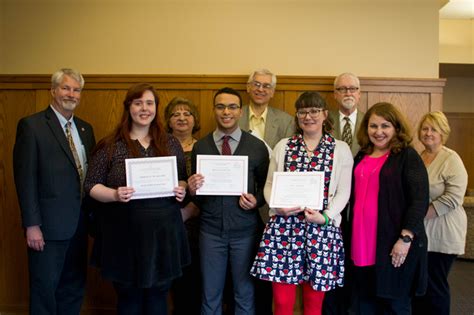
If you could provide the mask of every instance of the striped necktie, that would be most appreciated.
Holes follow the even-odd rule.
[[[84,181],[84,173],[75,144],[74,143],[71,131],[71,122],[67,122],[66,125],[66,135],[68,142],[70,148],[73,155],[77,170],[80,178],[81,184],[81,193],[82,191],[82,185]]]
[[[352,145],[352,140],[353,142],[352,135],[352,130],[349,117],[347,116],[346,115],[343,119],[346,121],[344,127],[343,126],[342,140],[346,142],[349,146],[350,148]]]

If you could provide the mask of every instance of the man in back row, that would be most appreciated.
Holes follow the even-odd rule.
[[[263,140],[271,149],[283,138],[287,138],[291,136],[295,133],[295,124],[294,117],[283,111],[273,107],[269,106],[269,104],[274,95],[277,81],[276,75],[266,69],[259,69],[252,72],[249,77],[247,83],[247,92],[249,96],[249,105],[243,106],[242,111],[242,117],[239,123],[241,130],[250,131],[253,135]],[[272,314],[272,291],[271,282],[255,279],[256,285],[256,313],[260,315],[267,315]],[[263,233],[264,224],[268,221],[268,207],[266,204],[258,210],[263,221],[260,223],[260,234]]]
[[[334,79],[334,98],[338,105],[338,110],[329,112],[329,116],[334,123],[333,134],[335,138],[346,142],[351,149],[353,157],[360,149],[357,139],[357,133],[365,113],[357,109],[361,95],[359,78],[351,73],[342,73]],[[326,292],[323,304],[323,315],[338,315],[347,314],[350,298],[350,290],[348,286],[349,279],[346,276],[351,273],[346,272],[345,286],[328,292]],[[348,209],[347,205],[342,214],[343,218],[341,225],[343,235],[344,237],[348,230],[347,213]],[[347,249],[349,244],[345,242],[346,253],[346,266],[350,266],[347,262],[350,258]]]
[[[270,101],[274,95],[277,80],[275,75],[267,69],[260,69],[253,72],[249,77],[247,83],[247,92],[249,96],[249,105],[243,106],[242,111],[242,117],[239,122],[240,128],[246,131],[251,131],[252,134],[261,139],[272,149],[278,141],[285,137],[289,137],[295,133],[295,125],[294,118],[286,112],[269,106]]]
[[[334,81],[334,98],[338,104],[338,111],[330,111],[329,115],[334,123],[334,138],[345,141],[351,149],[353,157],[359,152],[360,147],[357,141],[357,132],[364,115],[364,112],[358,110],[357,108],[361,95],[359,78],[351,73],[343,73],[336,77]]]

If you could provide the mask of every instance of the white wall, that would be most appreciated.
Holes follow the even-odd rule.
[[[8,47],[0,61],[0,73],[50,73],[63,66],[76,67],[84,73],[113,74],[246,74],[255,68],[268,67],[277,74],[300,75],[334,75],[349,70],[362,76],[438,78],[438,2],[431,0],[368,0],[362,1],[340,0],[84,0],[4,0],[5,37],[1,45]]]

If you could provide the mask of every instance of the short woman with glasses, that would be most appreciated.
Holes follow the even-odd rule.
[[[293,314],[297,285],[303,285],[304,314],[321,314],[322,304],[325,292],[343,285],[344,269],[344,251],[340,228],[341,214],[349,199],[351,186],[351,174],[353,162],[351,151],[346,143],[333,138],[331,134],[332,126],[325,101],[317,92],[305,92],[295,101],[297,133],[289,139],[283,139],[275,146],[271,159],[264,191],[265,198],[269,202],[272,192],[273,172],[309,172],[318,171],[324,173],[324,189],[322,210],[313,209],[302,204],[289,208],[271,208],[269,221],[265,229],[252,269],[250,273],[258,278],[272,282],[275,308],[275,315]]]

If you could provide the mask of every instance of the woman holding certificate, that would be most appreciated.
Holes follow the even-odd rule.
[[[324,99],[316,92],[305,92],[295,102],[296,112],[297,134],[288,139],[282,139],[273,150],[264,191],[266,201],[271,200],[274,172],[319,172],[323,175],[322,186],[322,209],[317,210],[301,204],[286,208],[270,208],[270,221],[266,225],[260,246],[250,273],[263,280],[272,281],[275,310],[275,315],[293,314],[297,285],[302,285],[303,291],[304,314],[321,314],[324,292],[343,285],[344,267],[344,249],[340,230],[341,212],[346,205],[350,195],[351,173],[353,162],[351,151],[346,143],[332,138],[332,124],[328,119],[328,111]],[[307,194],[316,194],[313,190]]]
[[[149,84],[141,83],[133,86],[129,89],[124,101],[124,111],[120,122],[113,133],[101,140],[92,156],[85,182],[85,192],[102,203],[97,213],[99,227],[94,245],[94,259],[104,278],[113,282],[118,297],[117,308],[118,314],[167,314],[167,294],[172,281],[182,275],[182,267],[189,264],[189,251],[180,210],[180,202],[185,198],[185,182],[180,182],[186,178],[185,161],[179,141],[167,133],[161,124],[158,115],[158,96],[154,88]],[[176,156],[179,185],[173,189],[174,197],[168,197],[141,199],[134,199],[134,187],[127,187],[125,163],[125,159]]]
[[[404,117],[396,107],[389,103],[379,103],[374,105],[366,112],[357,135],[361,149],[355,158],[349,227],[351,266],[351,277],[353,284],[351,311],[355,314],[411,314],[411,297],[417,294],[422,294],[426,288],[426,270],[427,238],[423,222],[428,207],[429,195],[429,188],[427,172],[422,160],[416,151],[410,145],[412,139],[408,125]]]

